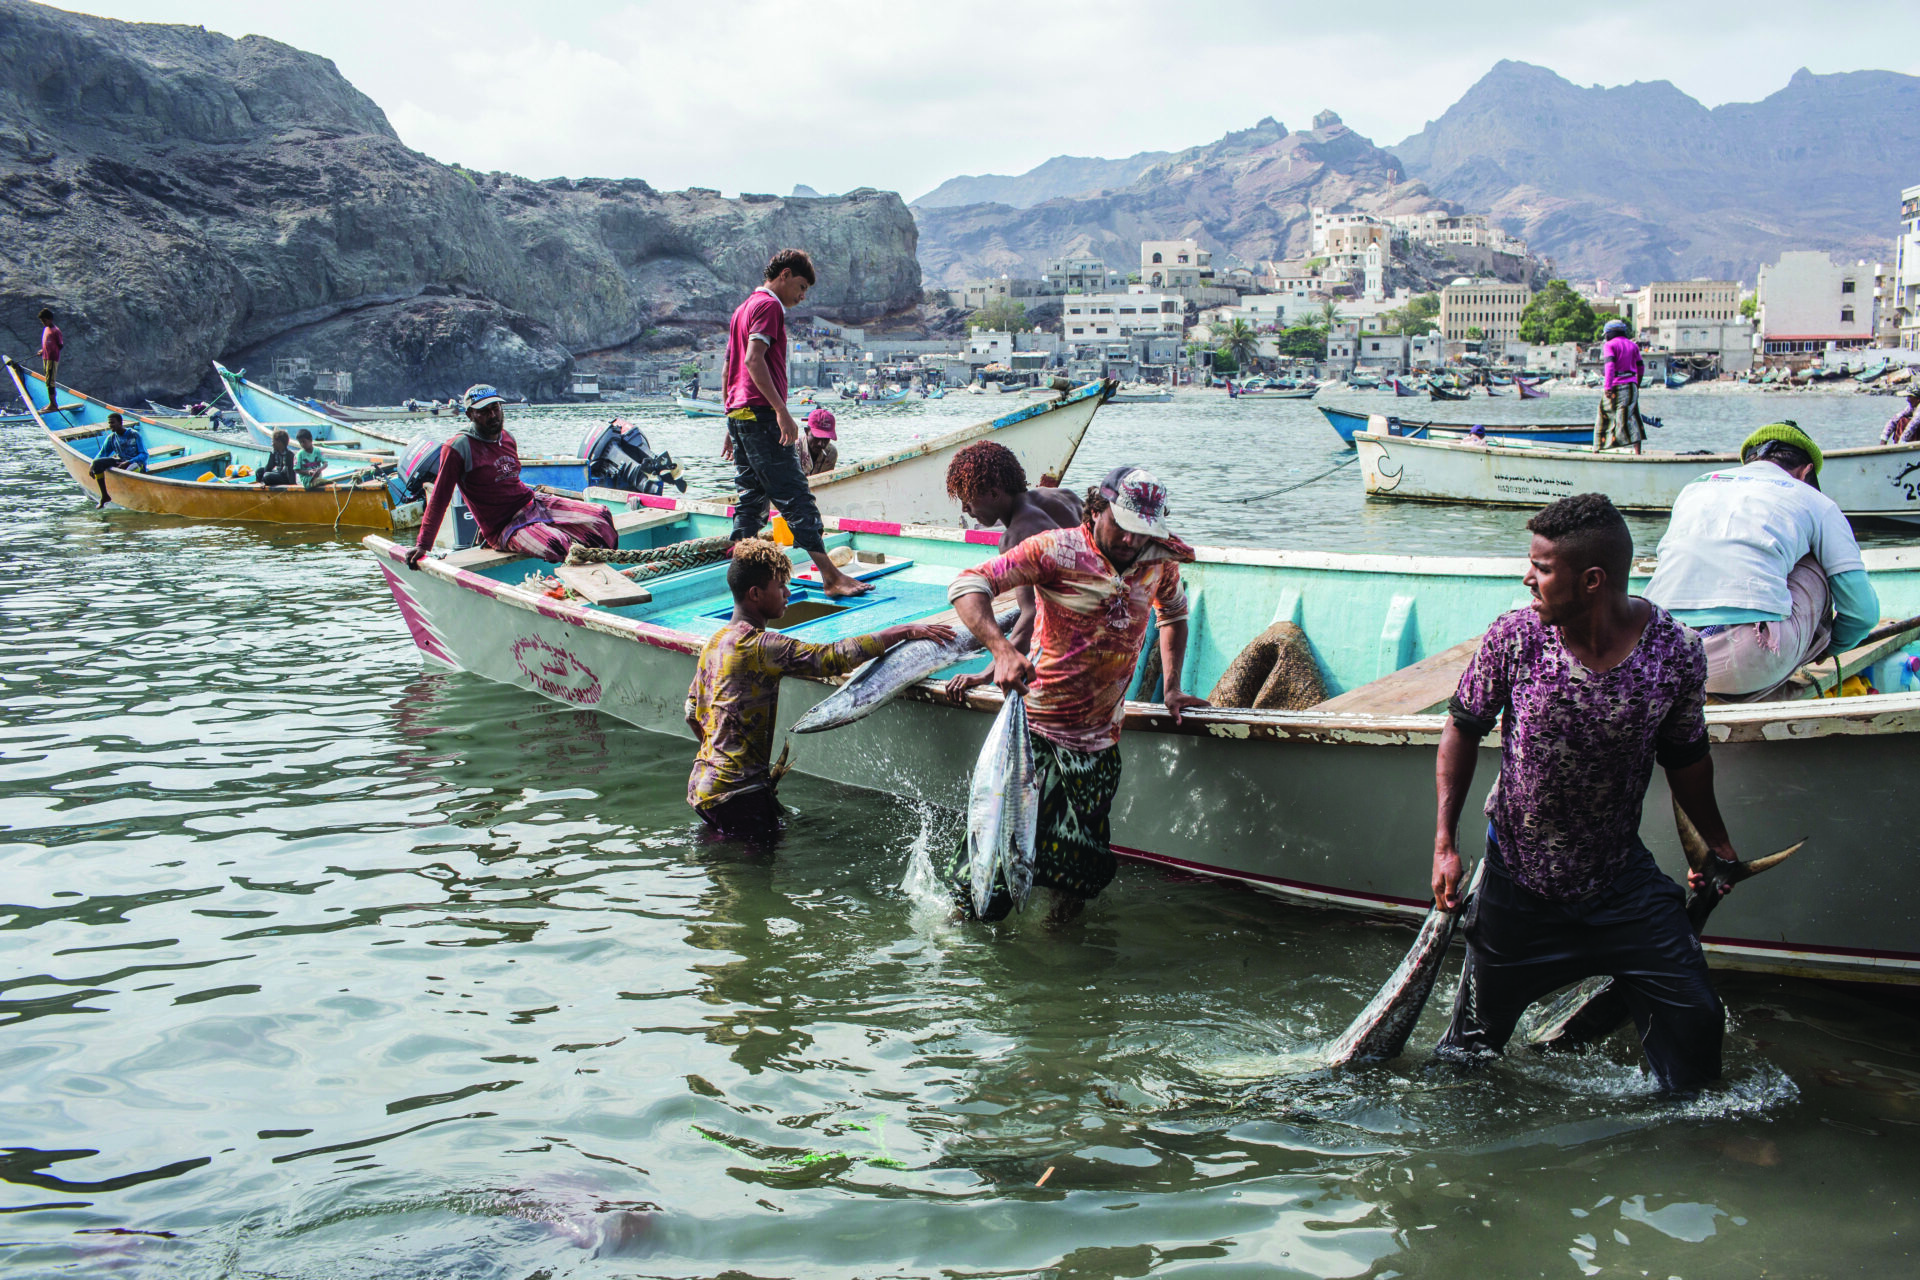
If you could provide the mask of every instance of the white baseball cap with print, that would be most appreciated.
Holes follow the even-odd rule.
[[[1130,465],[1124,465],[1111,470],[1100,484],[1099,491],[1108,501],[1116,523],[1124,530],[1158,539],[1174,537],[1165,520],[1167,496],[1166,488],[1148,470]]]

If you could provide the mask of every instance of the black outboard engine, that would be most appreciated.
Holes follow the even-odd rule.
[[[417,437],[401,456],[396,467],[396,475],[406,487],[409,501],[424,501],[436,477],[443,444],[443,439],[429,433]]]
[[[586,463],[588,483],[654,496],[661,496],[667,483],[674,483],[683,494],[688,488],[681,469],[666,451],[654,452],[644,432],[619,417],[605,424],[589,428],[581,440],[577,455]]]

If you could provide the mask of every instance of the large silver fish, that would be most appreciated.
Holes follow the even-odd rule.
[[[977,915],[985,916],[997,881],[1005,885],[1016,909],[1023,906],[1031,890],[1039,804],[1038,778],[1027,726],[1024,697],[1019,692],[1009,692],[987,735],[973,774],[968,807],[968,860],[972,898]]]
[[[1611,977],[1598,977],[1574,986],[1546,1006],[1534,1020],[1528,1039],[1529,1047],[1544,1053],[1585,1049],[1623,1026],[1631,1016],[1625,999]],[[1805,838],[1780,852],[1744,862],[1729,862],[1713,855],[1676,800],[1672,807],[1682,848],[1690,867],[1708,880],[1703,891],[1688,890],[1686,911],[1696,936],[1701,933],[1710,914],[1731,887],[1784,861],[1806,843]]]
[[[865,717],[905,689],[982,649],[980,642],[965,626],[955,628],[955,637],[945,645],[929,640],[902,641],[854,671],[840,687],[805,713],[793,726],[792,732],[803,734],[839,728]],[[994,618],[1003,634],[1018,620],[1018,609],[1013,607]]]
[[[1461,908],[1450,912],[1436,905],[1430,909],[1408,954],[1370,1004],[1327,1049],[1324,1056],[1331,1066],[1383,1062],[1398,1056],[1404,1048],[1433,989],[1460,916],[1479,887],[1485,861],[1477,864],[1461,895]]]

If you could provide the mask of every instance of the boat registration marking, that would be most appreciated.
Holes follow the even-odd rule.
[[[595,705],[601,700],[601,684],[597,675],[570,650],[537,636],[527,635],[515,640],[510,650],[516,663],[535,689],[551,697],[576,705],[587,706]]]

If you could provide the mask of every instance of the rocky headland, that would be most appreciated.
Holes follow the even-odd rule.
[[[575,351],[648,348],[665,335],[710,331],[755,283],[769,254],[790,244],[808,248],[822,272],[808,309],[837,320],[864,321],[913,309],[922,297],[914,221],[899,196],[865,189],[822,199],[657,191],[641,180],[531,180],[446,166],[404,146],[380,109],[324,59],[261,37],[230,38],[198,28],[126,23],[72,14],[19,0],[0,0],[0,322],[9,352],[25,359],[37,349],[39,307],[54,307],[69,338],[62,379],[109,399],[176,398],[206,385],[212,358],[244,365],[292,353],[356,373],[356,400],[372,403],[491,379],[510,393],[546,400],[563,391]]]

